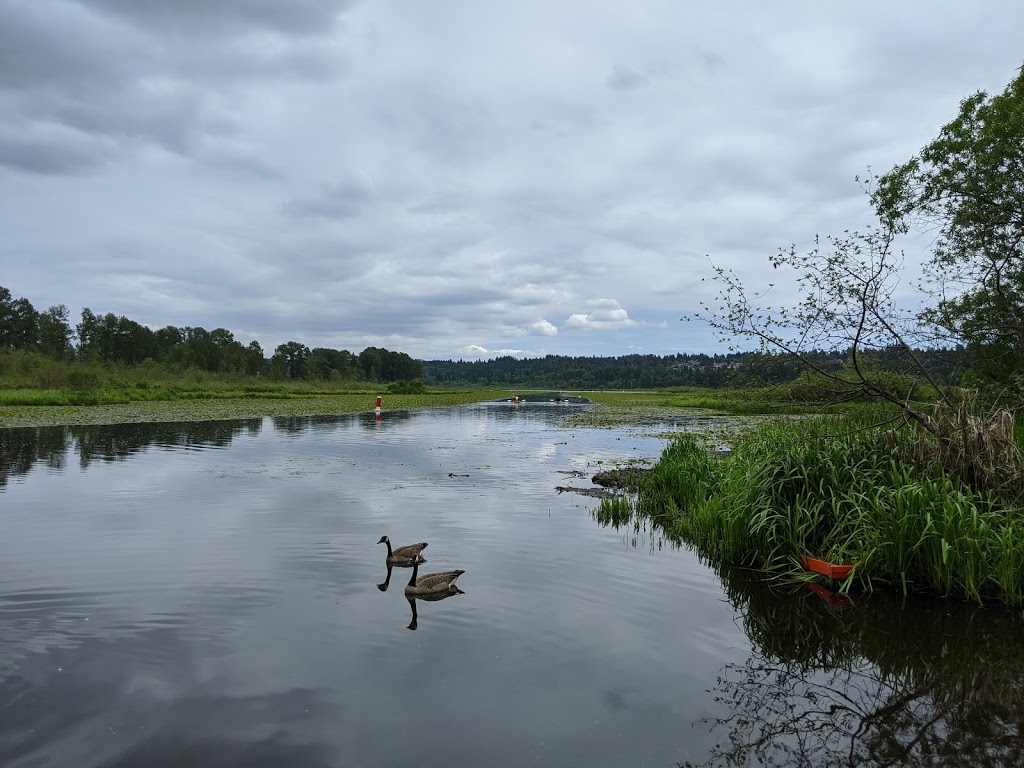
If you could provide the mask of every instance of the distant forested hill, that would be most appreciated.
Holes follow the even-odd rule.
[[[551,355],[540,358],[519,359],[509,356],[483,361],[422,360],[423,380],[429,385],[512,386],[529,388],[582,389],[612,388],[627,389],[687,386],[716,387],[782,383],[794,380],[803,368],[793,357],[750,352],[721,355],[694,354],[658,355],[630,355],[618,357],[579,357]],[[958,354],[948,351],[921,351],[930,369],[941,378],[948,379],[956,367]],[[821,352],[810,355],[815,364],[826,370],[838,370],[848,363],[846,353]],[[898,355],[889,357],[880,352],[876,358],[885,367],[900,371],[903,362]]]

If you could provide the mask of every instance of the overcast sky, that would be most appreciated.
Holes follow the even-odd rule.
[[[770,2],[552,2],[293,0],[0,0],[0,283],[42,310],[54,304],[120,314],[155,328],[170,324],[228,328],[244,344],[256,338],[268,353],[285,340],[352,351],[379,345],[423,359],[722,351],[707,327],[678,320],[712,295],[709,260],[737,270],[753,286],[767,283],[776,247],[866,224],[871,210],[853,177],[907,160],[955,114],[960,100],[977,90],[1001,92],[1024,62],[1024,2]]]

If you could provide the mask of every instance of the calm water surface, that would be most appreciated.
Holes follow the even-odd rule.
[[[656,458],[664,442],[634,430],[570,429],[560,424],[573,407],[500,404],[367,416],[0,431],[0,765],[7,766],[539,766],[814,765],[1024,765],[1024,633],[1020,616],[937,599],[906,604],[882,596],[848,602],[801,587],[773,589],[742,571],[717,572],[636,521],[598,519],[596,499],[555,491],[556,486],[588,486],[591,473],[627,458]],[[397,545],[428,540],[426,571],[462,568],[462,595],[410,604],[402,592],[410,570],[385,567],[384,533]]]

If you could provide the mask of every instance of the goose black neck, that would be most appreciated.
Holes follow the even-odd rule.
[[[389,539],[386,539],[384,543],[386,544],[387,548],[387,557],[392,557],[393,554],[392,549],[391,543]]]
[[[415,586],[417,576],[419,561],[419,557],[413,557],[413,568],[411,576],[409,583],[409,586]]]

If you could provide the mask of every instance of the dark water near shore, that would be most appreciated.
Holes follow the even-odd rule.
[[[0,766],[542,766],[811,765],[1024,765],[1024,621],[1018,614],[937,599],[902,601],[880,595],[847,602],[800,587],[771,588],[744,571],[717,572],[637,521],[595,521],[596,499],[555,491],[555,486],[590,486],[589,475],[625,458],[656,458],[664,442],[635,431],[560,427],[573,406],[487,404],[461,408],[372,416],[0,430]],[[402,592],[410,571],[384,567],[383,533],[399,544],[429,540],[423,571],[463,568],[462,594],[412,608]]]

